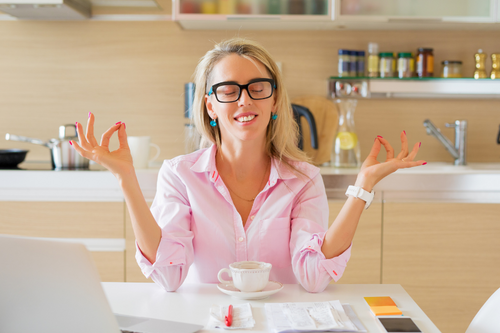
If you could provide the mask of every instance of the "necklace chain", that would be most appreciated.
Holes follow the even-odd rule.
[[[247,199],[243,198],[236,193],[226,184],[226,186],[230,191],[232,193],[237,197],[245,201],[249,202],[253,202],[255,200],[255,196],[253,199]],[[271,162],[270,163],[270,159],[267,165],[264,173],[263,178],[260,185],[259,189],[259,193],[265,181],[265,180],[267,173],[269,167]]]

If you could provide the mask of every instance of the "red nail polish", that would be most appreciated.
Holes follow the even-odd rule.
[[[378,135],[377,136],[377,137],[382,138],[384,138],[382,136]]]
[[[75,122],[75,124],[78,128],[78,122]]]
[[[117,122],[115,125],[121,124],[121,122]]]
[[[405,135],[407,134],[405,133],[407,132],[403,131]]]
[[[90,118],[91,114],[91,112],[88,113],[88,118]]]
[[[428,163],[426,162],[425,162],[421,165],[426,165]]]
[[[69,141],[70,145],[72,145],[72,141]]]
[[[419,148],[421,146],[421,142],[419,142]]]

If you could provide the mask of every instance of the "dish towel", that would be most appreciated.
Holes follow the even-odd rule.
[[[233,319],[232,324],[229,328],[225,324],[225,317],[228,312],[229,305],[225,306],[221,306],[216,304],[213,304],[210,309],[210,315],[208,325],[207,323],[208,328],[218,328],[230,330],[239,329],[253,328],[255,324],[255,320],[253,319],[251,307],[249,303],[243,303],[245,304],[233,305]]]

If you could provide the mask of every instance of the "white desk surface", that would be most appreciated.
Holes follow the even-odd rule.
[[[436,333],[440,331],[400,285],[392,284],[330,284],[324,292],[315,294],[306,292],[300,285],[287,284],[280,292],[262,300],[240,300],[224,294],[218,290],[216,284],[184,284],[175,292],[166,292],[154,283],[126,283],[104,282],[103,287],[114,313],[155,318],[198,324],[206,326],[209,318],[209,309],[212,304],[226,305],[250,302],[256,324],[251,332],[269,332],[263,308],[265,303],[301,302],[339,300],[343,303],[349,303],[353,308],[368,332],[376,333],[380,331],[363,297],[372,296],[390,296],[395,302],[405,316],[410,316],[424,333]],[[222,330],[215,330],[203,329],[198,332],[222,332]],[[249,332],[249,330],[234,330],[230,332]]]

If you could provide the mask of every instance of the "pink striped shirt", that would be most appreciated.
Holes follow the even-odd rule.
[[[236,261],[263,261],[273,264],[269,279],[285,283],[299,283],[309,292],[322,292],[333,278],[336,282],[342,275],[350,256],[351,247],[337,257],[326,259],[321,250],[328,223],[328,205],[323,181],[318,168],[304,162],[293,164],[309,177],[298,176],[276,160],[272,164],[269,179],[265,187],[256,197],[248,220],[244,226],[240,215],[234,205],[229,192],[217,171],[215,160],[216,146],[165,161],[159,172],[156,195],[150,210],[163,232],[154,264],[149,263],[137,246],[136,258],[144,275],[150,277],[168,291],[175,291],[185,280],[191,282],[218,283],[217,275],[219,270]]]

